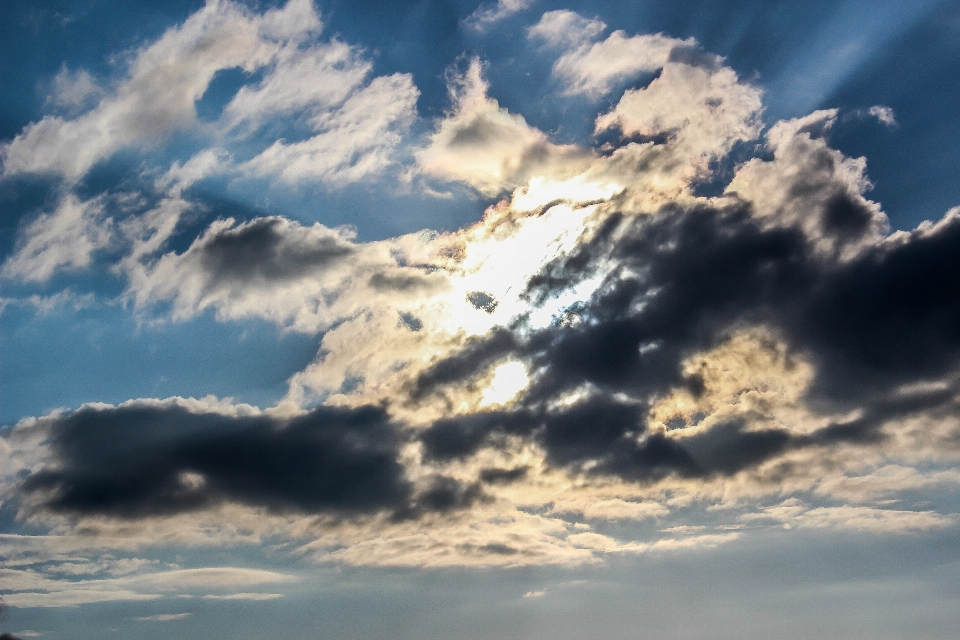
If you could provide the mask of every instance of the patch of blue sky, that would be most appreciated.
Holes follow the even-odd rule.
[[[891,106],[898,125],[881,132],[878,126],[840,127],[831,138],[833,144],[852,157],[865,156],[868,161],[868,173],[875,186],[869,196],[882,203],[895,228],[911,228],[923,220],[936,220],[950,208],[960,205],[960,155],[956,141],[960,139],[960,122],[955,118],[960,108],[960,2],[941,3],[934,11],[895,38],[827,99],[826,105],[864,109],[875,104]]]
[[[186,322],[142,322],[121,305],[83,299],[73,302],[66,300],[58,307],[46,311],[26,302],[8,304],[0,316],[0,424],[11,424],[24,417],[41,415],[60,407],[76,407],[87,402],[119,403],[136,397],[201,397],[211,394],[262,407],[273,406],[285,393],[287,378],[303,368],[316,356],[320,337],[280,331],[273,325],[262,321],[218,322],[209,313]]]
[[[819,107],[863,65],[868,62],[889,43],[929,15],[944,0],[915,0],[911,2],[892,0],[849,0],[837,5],[837,10],[831,18],[816,28],[808,42],[780,60],[764,83],[767,93],[768,115],[775,118],[799,117]]]

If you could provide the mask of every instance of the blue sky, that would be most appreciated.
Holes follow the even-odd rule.
[[[956,627],[960,464],[960,290],[956,278],[960,240],[960,3],[943,0],[815,2],[435,2],[125,3],[87,0],[6,4],[0,12],[0,589],[9,613],[2,629],[23,638],[182,637],[478,638],[707,637],[948,638]]]

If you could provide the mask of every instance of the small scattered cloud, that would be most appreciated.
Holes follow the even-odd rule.
[[[95,80],[90,73],[82,69],[70,72],[64,64],[52,81],[49,94],[46,98],[45,103],[53,107],[70,111],[83,109],[92,105],[104,95],[105,91]]]
[[[528,38],[543,41],[563,52],[553,65],[553,74],[563,85],[563,92],[569,95],[585,95],[595,100],[610,92],[617,84],[642,74],[656,72],[667,63],[675,49],[690,49],[697,45],[693,39],[682,40],[659,34],[629,36],[623,31],[615,31],[602,41],[596,40],[606,27],[602,21],[588,19],[568,10],[546,12],[539,22],[528,30]]]
[[[0,275],[9,279],[17,279],[29,282],[45,282],[57,271],[62,269],[73,270],[82,269],[92,265],[94,253],[109,246],[112,239],[112,220],[105,215],[103,199],[97,198],[85,201],[72,194],[67,194],[58,204],[54,211],[42,214],[26,226],[21,235],[14,252],[3,265]]]
[[[190,613],[177,613],[175,614],[159,614],[148,616],[133,618],[134,620],[148,622],[165,622],[181,620],[185,619],[194,614]]]
[[[532,6],[536,0],[498,0],[494,6],[482,5],[463,21],[465,26],[471,29],[482,32],[505,19]]]
[[[223,595],[209,594],[202,596],[203,599],[214,600],[236,600],[259,601],[273,600],[284,597],[283,594],[271,593],[246,592],[244,593],[239,593]]]
[[[898,124],[895,117],[893,109],[887,106],[879,105],[873,105],[868,110],[869,115],[873,116],[881,123],[888,126],[895,126]]]

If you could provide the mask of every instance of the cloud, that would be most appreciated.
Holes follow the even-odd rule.
[[[140,574],[118,578],[75,580],[51,578],[38,571],[6,569],[0,572],[8,593],[5,598],[11,605],[26,608],[64,607],[106,602],[157,600],[177,592],[197,590],[227,590],[260,585],[290,583],[296,579],[292,576],[269,571],[229,567],[209,567],[205,568],[166,571]],[[161,614],[140,619],[147,621],[165,621],[179,619],[191,614]],[[249,593],[211,594],[218,597],[242,596],[235,599],[248,599]]]
[[[550,142],[545,134],[526,123],[522,116],[511,114],[488,95],[489,85],[483,77],[480,59],[472,58],[465,72],[450,77],[449,88],[453,104],[453,110],[440,121],[427,147],[420,152],[417,162],[422,171],[431,176],[464,182],[486,195],[496,195],[525,183],[538,174],[556,177],[573,174],[584,168],[591,155],[588,151],[571,145],[557,145]]]
[[[225,595],[219,595],[209,594],[202,596],[203,599],[214,600],[233,600],[256,601],[262,601],[278,599],[283,597],[283,594],[271,593],[247,592],[239,593]]]
[[[278,141],[238,168],[256,176],[275,176],[283,182],[294,183],[304,180],[318,180],[335,184],[344,184],[381,171],[392,163],[392,153],[413,120],[419,91],[414,87],[410,74],[397,74],[392,76],[376,78],[367,86],[354,92],[338,109],[315,115],[309,122],[316,135],[299,142],[288,144]]]
[[[875,117],[883,124],[889,126],[896,126],[897,122],[892,108],[881,105],[875,105],[870,107],[868,111],[869,115]]]
[[[528,8],[534,4],[535,0],[498,0],[494,6],[482,5],[463,21],[466,27],[482,32],[499,22],[515,14]]]
[[[960,483],[960,473],[953,471],[945,471],[925,474],[913,468],[900,465],[889,464],[862,475],[854,475],[842,474],[824,477],[817,488],[816,493],[851,502],[862,502],[878,500],[910,491],[915,491],[939,485]]]
[[[3,174],[55,173],[77,182],[96,164],[124,148],[155,148],[179,131],[238,145],[249,155],[250,136],[265,125],[298,119],[311,132],[308,137],[288,144],[279,139],[235,167],[219,168],[293,183],[309,179],[339,186],[379,172],[393,163],[393,153],[415,116],[418,93],[408,73],[366,80],[372,66],[357,49],[336,40],[314,43],[323,26],[310,0],[291,0],[283,7],[257,15],[230,1],[211,3],[131,57],[127,76],[110,91],[94,88],[86,71],[70,75],[65,70],[56,77],[54,103],[80,104],[98,98],[97,106],[75,117],[48,116],[30,125],[2,148]],[[264,69],[264,76],[258,83],[241,86],[212,126],[200,123],[195,109],[217,72],[236,68],[249,74]]]
[[[574,12],[567,10],[555,10],[544,13],[538,23],[527,29],[528,37],[532,39],[539,39],[554,47],[579,45],[595,40],[605,30],[607,25],[598,19],[588,19]]]
[[[46,103],[67,110],[77,110],[88,106],[103,96],[104,90],[86,70],[79,70],[72,72],[64,65],[54,78],[51,84],[51,91],[46,99]]]
[[[628,36],[622,31],[615,31],[603,41],[595,41],[607,25],[597,20],[588,20],[568,10],[546,12],[538,24],[529,29],[528,36],[533,39],[539,39],[563,52],[553,65],[553,75],[563,83],[564,93],[571,95],[582,94],[596,100],[611,91],[615,85],[645,73],[655,72],[667,64],[675,48],[690,49],[696,45],[693,39],[681,40],[660,34]]]
[[[194,183],[212,176],[228,176],[237,181],[300,184],[307,182],[335,188],[395,169],[410,126],[415,121],[418,92],[409,73],[370,78],[372,65],[359,49],[334,39],[319,41],[321,23],[310,0],[291,0],[284,7],[257,14],[229,1],[211,3],[130,56],[125,76],[112,84],[94,87],[88,73],[62,71],[55,80],[57,104],[69,102],[72,115],[50,115],[30,125],[0,148],[5,177],[55,173],[64,178],[54,211],[42,213],[20,228],[15,253],[7,259],[2,275],[8,279],[44,283],[57,272],[85,269],[101,259],[112,260],[115,270],[139,283],[177,229],[186,213],[200,213],[204,207],[184,194]],[[156,156],[179,145],[194,148],[207,144],[187,160],[175,160],[165,173],[146,157],[130,187],[91,197],[77,185],[93,166],[123,149],[149,150]],[[213,122],[200,122],[195,110],[217,72],[239,68],[248,75],[262,70],[262,79],[244,83]],[[279,129],[288,133],[289,141],[274,135]],[[80,105],[95,100],[97,104],[83,111]]]
[[[168,253],[134,272],[129,291],[140,306],[167,300],[172,301],[175,318],[188,318],[213,307],[223,319],[259,317],[310,332],[321,330],[372,305],[406,300],[412,292],[426,295],[446,288],[442,273],[426,271],[417,267],[418,257],[425,243],[424,235],[418,234],[372,243],[355,243],[352,231],[346,228],[332,229],[316,223],[308,227],[282,217],[267,217],[240,223],[233,219],[215,221],[182,254]]]
[[[818,250],[849,256],[863,244],[877,245],[887,229],[887,222],[878,205],[862,197],[871,186],[865,175],[866,165],[864,158],[848,158],[828,146],[823,136],[835,123],[836,110],[815,112],[805,117],[777,123],[766,134],[768,148],[774,153],[773,162],[753,158],[739,169],[726,190],[751,203],[755,212],[769,223],[780,225],[793,224],[803,227],[808,236],[815,238]]]
[[[371,63],[361,57],[356,49],[344,43],[335,40],[305,48],[292,43],[280,50],[271,69],[258,84],[242,86],[224,108],[222,118],[227,128],[241,127],[251,132],[263,125],[266,119],[278,116],[305,115],[314,118],[343,104],[351,94],[361,88],[371,70]]]
[[[64,269],[73,270],[85,268],[92,264],[94,253],[109,246],[112,239],[112,220],[105,215],[103,199],[97,198],[84,201],[72,194],[68,194],[60,200],[54,211],[42,214],[31,222],[23,229],[13,255],[4,263],[1,274],[6,278],[45,283],[56,271]]]
[[[397,460],[397,440],[383,411],[374,407],[356,410],[321,408],[289,420],[275,420],[263,415],[228,415],[217,411],[195,412],[177,402],[133,402],[116,408],[85,407],[71,414],[47,419],[44,423],[56,464],[35,470],[24,481],[21,488],[30,505],[54,512],[131,518],[194,511],[228,500],[272,509],[350,514],[397,509],[409,502],[413,490]]]
[[[721,66],[718,59],[702,56],[707,62],[689,65],[689,58],[674,51],[669,62],[664,64],[660,75],[644,88],[626,91],[613,111],[599,117],[596,122],[597,133],[616,126],[627,136],[638,135],[648,139],[663,135],[674,138],[673,143],[694,157],[701,156],[706,160],[722,157],[729,153],[734,142],[756,139],[761,129],[761,93],[757,88],[741,82],[731,68]]]
[[[76,590],[55,591],[47,593],[33,592],[25,592],[11,593],[5,597],[10,605],[23,608],[40,608],[71,607],[86,604],[125,601],[146,601],[159,599],[160,595],[154,594],[144,594],[129,590],[74,589]]]
[[[4,174],[11,175],[32,172],[56,172],[72,179],[79,179],[97,162],[126,146],[154,142],[175,130],[196,125],[194,103],[201,98],[217,70],[239,66],[251,71],[269,61],[277,46],[261,39],[258,33],[258,22],[237,5],[229,2],[209,3],[179,27],[169,30],[155,43],[139,52],[130,64],[129,76],[114,92],[104,97],[94,109],[72,120],[50,115],[27,127],[2,149]]]
[[[901,534],[942,529],[952,526],[956,521],[956,515],[944,515],[931,511],[914,511],[885,509],[863,506],[845,505],[837,507],[825,507],[809,508],[795,499],[790,499],[776,506],[765,509],[763,514],[754,514],[745,519],[752,520],[767,517],[779,520],[788,526],[797,526],[803,528],[828,528],[845,529],[880,534]]]
[[[654,502],[639,503],[627,501],[620,499],[602,500],[589,505],[583,510],[584,517],[590,519],[606,519],[615,520],[622,519],[639,520],[660,517],[669,514],[669,509],[658,503]]]
[[[149,616],[133,618],[134,620],[152,622],[164,622],[180,620],[184,619],[192,615],[192,613],[179,613],[177,614],[160,614]]]
[[[237,568],[156,570],[137,551],[151,546],[274,544],[309,562],[408,567],[579,565],[601,562],[610,554],[707,549],[748,536],[750,526],[792,526],[881,533],[937,531],[956,521],[951,513],[890,508],[886,501],[956,483],[960,354],[959,209],[908,232],[891,233],[880,205],[869,200],[866,161],[831,149],[828,137],[838,112],[821,111],[763,128],[761,91],[690,40],[616,32],[601,40],[606,24],[568,11],[547,12],[527,34],[558,54],[553,70],[563,93],[597,99],[649,72],[660,74],[593,114],[594,138],[562,145],[493,99],[479,58],[449,76],[451,107],[418,142],[408,140],[418,93],[409,74],[372,77],[370,60],[336,39],[318,43],[319,21],[310,3],[294,2],[258,17],[229,3],[211,5],[137,54],[128,77],[84,116],[31,125],[6,148],[8,173],[35,162],[76,177],[121,146],[145,139],[141,129],[78,157],[43,158],[38,128],[70,132],[120,113],[138,87],[155,87],[164,50],[194,76],[172,76],[167,92],[196,99],[222,64],[262,70],[207,127],[218,142],[146,174],[155,193],[127,209],[65,190],[58,207],[25,225],[4,275],[44,283],[55,273],[88,267],[108,248],[122,255],[114,265],[139,316],[186,321],[211,310],[222,323],[261,318],[321,339],[314,362],[291,376],[284,401],[266,411],[227,400],[137,399],[116,405],[92,404],[23,421],[0,439],[3,489],[23,521],[51,535],[0,537],[0,549],[15,563],[18,607],[163,597],[179,591],[244,588],[241,592],[195,594],[210,599],[267,599],[281,596],[248,589],[291,579]],[[498,201],[466,229],[358,242],[354,231],[272,215],[224,218],[186,229],[190,185],[215,174],[288,186],[312,180],[331,187],[381,175],[406,161],[406,185],[442,190],[457,182]],[[159,128],[198,127],[191,101]],[[219,44],[208,53],[197,43],[215,31]],[[236,52],[218,40],[239,33]]]
[[[642,553],[700,548],[711,548],[735,540],[741,536],[737,533],[695,535],[682,538],[664,538],[651,543],[622,543],[611,537],[591,532],[585,532],[571,535],[567,539],[576,545],[606,553]]]
[[[703,204],[688,210],[673,205],[652,216],[610,217],[611,233],[598,235],[530,280],[530,298],[544,301],[599,269],[605,283],[576,309],[585,321],[576,327],[557,325],[517,334],[500,330],[466,344],[461,353],[440,361],[420,377],[420,393],[436,385],[460,384],[481,372],[488,362],[512,357],[526,363],[532,381],[514,408],[441,419],[423,434],[427,452],[440,457],[465,455],[506,434],[533,437],[545,447],[551,463],[638,479],[655,479],[670,475],[703,477],[736,474],[797,448],[882,440],[885,420],[952,404],[953,387],[888,402],[888,394],[905,384],[950,374],[958,364],[951,321],[956,295],[939,274],[952,272],[958,222],[952,217],[896,241],[867,245],[855,259],[825,258],[817,249],[825,237],[838,244],[861,242],[844,228],[824,224],[812,238],[793,225],[769,226],[748,207],[734,201],[715,209]],[[767,327],[813,364],[808,393],[838,407],[862,407],[861,418],[808,429],[756,421],[756,412],[744,412],[690,431],[650,429],[648,398],[666,395],[671,389],[688,389],[694,398],[704,393],[705,377],[682,367],[684,355],[721,347],[739,327],[753,324]],[[583,389],[579,400],[560,401]]]

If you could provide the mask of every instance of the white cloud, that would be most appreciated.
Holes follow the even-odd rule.
[[[291,145],[278,140],[242,167],[250,173],[291,182],[308,179],[339,185],[379,171],[391,163],[391,154],[415,116],[418,93],[407,73],[364,82],[372,67],[356,48],[335,40],[306,46],[303,42],[319,33],[322,25],[310,0],[290,0],[285,7],[256,16],[240,5],[226,0],[211,3],[134,55],[127,77],[91,111],[70,120],[51,115],[29,126],[1,149],[5,175],[54,172],[76,181],[97,163],[124,147],[156,145],[180,129],[219,137],[222,145],[248,136],[267,122],[298,117],[308,124],[316,135]],[[265,77],[255,85],[240,87],[214,127],[203,127],[196,118],[195,104],[204,94],[217,71],[238,67],[249,73],[266,67]],[[56,100],[74,102],[85,100],[98,91],[83,71],[58,76]],[[216,167],[221,172],[232,167]]]
[[[530,7],[536,0],[498,0],[494,6],[482,5],[475,10],[470,16],[464,20],[464,24],[468,27],[480,31],[484,31],[493,25],[517,13]]]
[[[676,47],[694,47],[697,43],[692,39],[682,40],[658,34],[628,36],[622,31],[615,31],[603,41],[594,42],[606,25],[598,20],[588,20],[570,11],[562,10],[545,13],[538,24],[533,26],[528,32],[529,37],[543,40],[555,47],[562,47],[564,51],[554,64],[553,73],[564,85],[564,94],[582,94],[595,99],[611,91],[616,84],[644,73],[654,72],[663,67]]]
[[[919,511],[886,509],[866,506],[846,505],[831,507],[819,507],[811,509],[797,499],[789,499],[776,506],[765,508],[762,513],[745,515],[742,519],[749,521],[767,518],[778,520],[788,527],[844,529],[879,534],[900,534],[944,529],[953,525],[957,520],[957,515],[946,515],[931,511]]]
[[[184,569],[138,575],[127,578],[117,579],[119,584],[130,584],[163,591],[178,591],[196,589],[231,589],[260,585],[290,583],[297,579],[293,576],[271,571],[234,567],[209,567],[207,568]]]
[[[169,30],[155,43],[139,52],[131,63],[129,77],[110,95],[104,97],[95,109],[73,120],[50,116],[30,125],[3,148],[4,173],[8,175],[31,172],[57,172],[71,179],[79,179],[93,165],[123,147],[154,142],[177,129],[194,126],[196,122],[194,102],[201,98],[217,70],[239,66],[250,71],[270,61],[278,46],[259,37],[257,20],[232,2],[211,2],[180,26]]]
[[[588,19],[572,11],[566,10],[555,10],[544,13],[536,25],[529,28],[527,33],[529,38],[542,40],[552,47],[572,46],[594,41],[606,28],[606,24],[596,19]]]
[[[179,613],[175,614],[161,614],[132,618],[137,621],[160,622],[164,622],[182,620],[192,615],[192,613]]]
[[[922,473],[915,468],[894,464],[888,464],[861,475],[853,475],[848,473],[827,475],[821,480],[816,489],[816,493],[851,502],[864,502],[886,498],[908,491],[915,491],[941,485],[960,484],[960,471],[942,471],[930,473]]]
[[[309,121],[317,135],[289,145],[279,140],[238,169],[253,175],[275,177],[284,182],[294,183],[306,180],[316,180],[333,184],[354,182],[364,177],[381,172],[394,162],[393,154],[416,115],[416,101],[419,94],[408,73],[375,78],[369,85],[356,91],[337,109],[316,113]]]
[[[870,107],[868,111],[869,115],[876,117],[879,122],[888,126],[896,126],[897,124],[893,109],[887,106],[879,105],[875,105]]]
[[[21,592],[5,594],[4,599],[7,604],[15,607],[28,608],[71,607],[85,604],[125,601],[138,601],[155,600],[163,596],[156,594],[147,594],[125,589],[116,590],[91,588],[92,589],[69,589],[60,591],[42,592]]]
[[[225,126],[232,128],[242,125],[253,130],[269,118],[303,112],[314,113],[338,107],[348,96],[359,88],[372,68],[370,62],[361,58],[353,47],[338,41],[334,41],[305,49],[291,44],[281,50],[271,71],[255,86],[248,85],[241,88],[225,108],[223,115]]]
[[[861,247],[875,244],[886,234],[888,223],[878,204],[868,200],[862,195],[873,186],[866,177],[866,158],[848,158],[838,151],[830,148],[825,140],[818,136],[835,124],[836,110],[822,110],[801,118],[778,122],[766,134],[768,149],[773,152],[773,161],[753,158],[739,168],[726,191],[751,203],[753,212],[767,225],[799,226],[814,240],[818,249],[828,254],[846,258],[854,256]]]
[[[81,269],[90,266],[95,252],[108,246],[111,241],[111,219],[105,217],[103,201],[99,198],[83,201],[73,194],[68,194],[59,202],[54,212],[42,214],[22,231],[13,255],[6,261],[0,274],[4,277],[36,282],[45,282],[59,269]]]
[[[643,553],[663,551],[674,551],[687,549],[710,548],[735,540],[740,537],[740,533],[710,534],[697,535],[680,538],[664,538],[651,543],[641,542],[634,542],[622,543],[611,537],[591,532],[585,532],[568,536],[567,540],[578,546],[606,553]]]
[[[754,139],[759,135],[762,125],[760,118],[762,106],[760,89],[739,81],[736,73],[728,67],[717,66],[712,68],[673,62],[664,64],[661,75],[646,87],[625,92],[614,110],[597,118],[596,132],[618,126],[626,136],[637,134],[650,137],[664,134],[672,139],[672,144],[680,148],[692,158],[713,159],[727,154],[735,142]]]
[[[568,145],[554,145],[544,133],[528,124],[522,116],[510,113],[487,95],[489,85],[483,77],[481,62],[474,57],[464,74],[451,78],[450,88],[454,109],[439,124],[428,145],[418,156],[419,168],[428,175],[464,182],[486,195],[495,195],[525,183],[535,176],[561,177],[584,169],[591,156],[587,150]]]
[[[273,593],[247,592],[224,595],[209,594],[202,596],[202,599],[215,600],[228,600],[263,601],[272,600],[284,597],[283,594]]]
[[[138,574],[121,577],[78,580],[68,580],[57,577],[52,578],[40,570],[0,569],[0,583],[5,591],[4,600],[11,605],[21,607],[60,607],[101,602],[155,600],[171,593],[195,591],[231,591],[253,586],[282,584],[297,581],[294,576],[270,571],[233,567],[205,567],[207,568],[182,569]],[[264,594],[251,594],[247,592],[211,594],[234,599],[260,599]]]
[[[621,519],[640,520],[648,518],[658,518],[669,514],[669,509],[656,502],[631,502],[616,498],[592,503],[583,509],[584,517],[590,519],[601,519],[616,520]]]
[[[215,221],[183,254],[168,253],[151,265],[133,274],[129,292],[140,306],[157,301],[169,300],[174,303],[174,318],[186,319],[213,307],[222,319],[259,317],[310,332],[320,330],[375,303],[407,295],[389,285],[391,277],[402,279],[404,285],[425,292],[444,287],[442,273],[426,274],[414,268],[400,267],[398,261],[404,256],[414,257],[423,240],[419,234],[370,243],[355,243],[349,229],[331,229],[317,223],[307,226],[278,217],[262,218],[239,224],[233,219]],[[378,278],[386,278],[382,287]]]
[[[104,90],[96,82],[89,72],[82,69],[71,73],[64,65],[54,78],[51,85],[51,92],[46,99],[46,103],[55,107],[71,110],[81,109],[89,106],[104,95]]]

